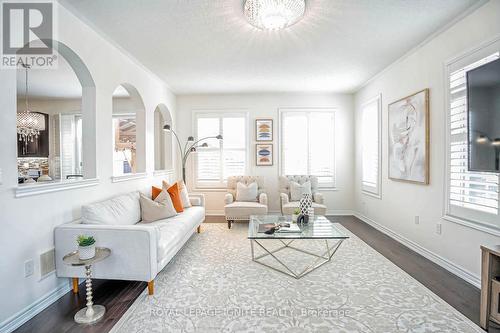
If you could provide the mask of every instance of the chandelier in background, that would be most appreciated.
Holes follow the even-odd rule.
[[[249,23],[260,29],[271,30],[277,30],[286,28],[298,22],[304,16],[306,7],[305,0],[246,0],[244,6],[244,14]]]
[[[39,113],[30,111],[28,101],[28,71],[31,66],[24,64],[22,66],[24,67],[26,72],[25,77],[25,110],[17,113],[17,133],[19,136],[19,141],[22,141],[26,144],[35,140],[33,139],[38,139],[40,132],[45,130],[45,119],[43,115]]]

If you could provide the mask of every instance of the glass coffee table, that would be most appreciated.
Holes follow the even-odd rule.
[[[298,279],[302,277],[330,261],[344,240],[350,237],[337,228],[336,223],[331,222],[325,216],[316,216],[306,224],[298,224],[301,232],[276,232],[273,234],[267,234],[263,232],[259,232],[259,224],[266,224],[292,223],[291,216],[265,215],[250,215],[248,238],[251,244],[251,252],[253,261],[270,268]],[[296,271],[277,257],[275,254],[285,249],[291,249],[308,255],[314,257],[313,261],[302,270]],[[293,246],[292,243],[296,240],[317,240],[324,241],[324,249],[322,253],[318,254],[302,249]],[[265,263],[262,259],[270,255],[283,269],[278,268]],[[271,249],[265,245],[269,240],[277,240],[283,245],[275,249]],[[260,255],[256,256],[254,250],[255,244],[265,252]]]

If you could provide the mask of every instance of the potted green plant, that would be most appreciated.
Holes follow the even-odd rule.
[[[298,216],[300,215],[301,211],[299,208],[296,208],[293,213],[292,216],[292,222],[297,223]]]
[[[83,260],[90,259],[94,257],[96,253],[95,242],[96,244],[96,242],[93,236],[79,235],[77,239],[79,258]]]

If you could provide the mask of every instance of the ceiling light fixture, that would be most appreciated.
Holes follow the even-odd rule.
[[[19,134],[19,141],[22,141],[26,146],[30,142],[34,142],[34,139],[38,139],[40,132],[45,130],[45,120],[44,116],[40,113],[34,112],[30,110],[28,100],[28,71],[31,66],[24,64],[22,65],[25,69],[25,110],[17,113],[17,134]]]
[[[269,30],[277,30],[286,28],[296,23],[304,16],[306,7],[305,0],[246,0],[244,6],[244,14],[249,23],[260,29]]]

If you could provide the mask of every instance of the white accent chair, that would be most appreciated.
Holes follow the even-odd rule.
[[[290,182],[294,181],[301,185],[309,181],[311,184],[311,191],[313,199],[313,206],[315,215],[326,215],[326,208],[327,208],[324,204],[324,199],[322,194],[318,192],[318,180],[316,176],[298,175],[293,175],[289,176],[279,176],[280,195],[281,207],[281,211],[283,215],[292,215],[295,209],[299,207],[299,201],[291,201]]]
[[[151,296],[154,292],[154,280],[157,275],[171,260],[195,232],[200,232],[200,225],[205,221],[205,200],[203,194],[190,194],[190,200],[192,207],[185,208],[183,212],[173,217],[148,223],[141,222],[141,209],[139,201],[139,192],[135,191],[82,207],[82,219],[77,221],[60,225],[55,228],[55,255],[57,277],[66,277],[73,278],[73,291],[78,293],[78,278],[85,278],[85,270],[80,267],[74,267],[64,264],[62,259],[64,255],[77,249],[76,242],[77,235],[90,235],[95,237],[97,246],[107,247],[111,248],[111,256],[105,260],[94,265],[92,274],[94,278],[103,279],[142,281],[148,282],[148,292]]]
[[[226,220],[228,224],[228,228],[230,229],[234,221],[245,220],[249,220],[250,215],[265,215],[268,211],[268,199],[264,189],[264,180],[262,177],[246,176],[233,176],[228,177],[227,186],[228,193],[225,196],[225,208],[224,206]],[[238,182],[248,185],[256,181],[258,188],[258,194],[254,201],[236,201],[236,190]]]

